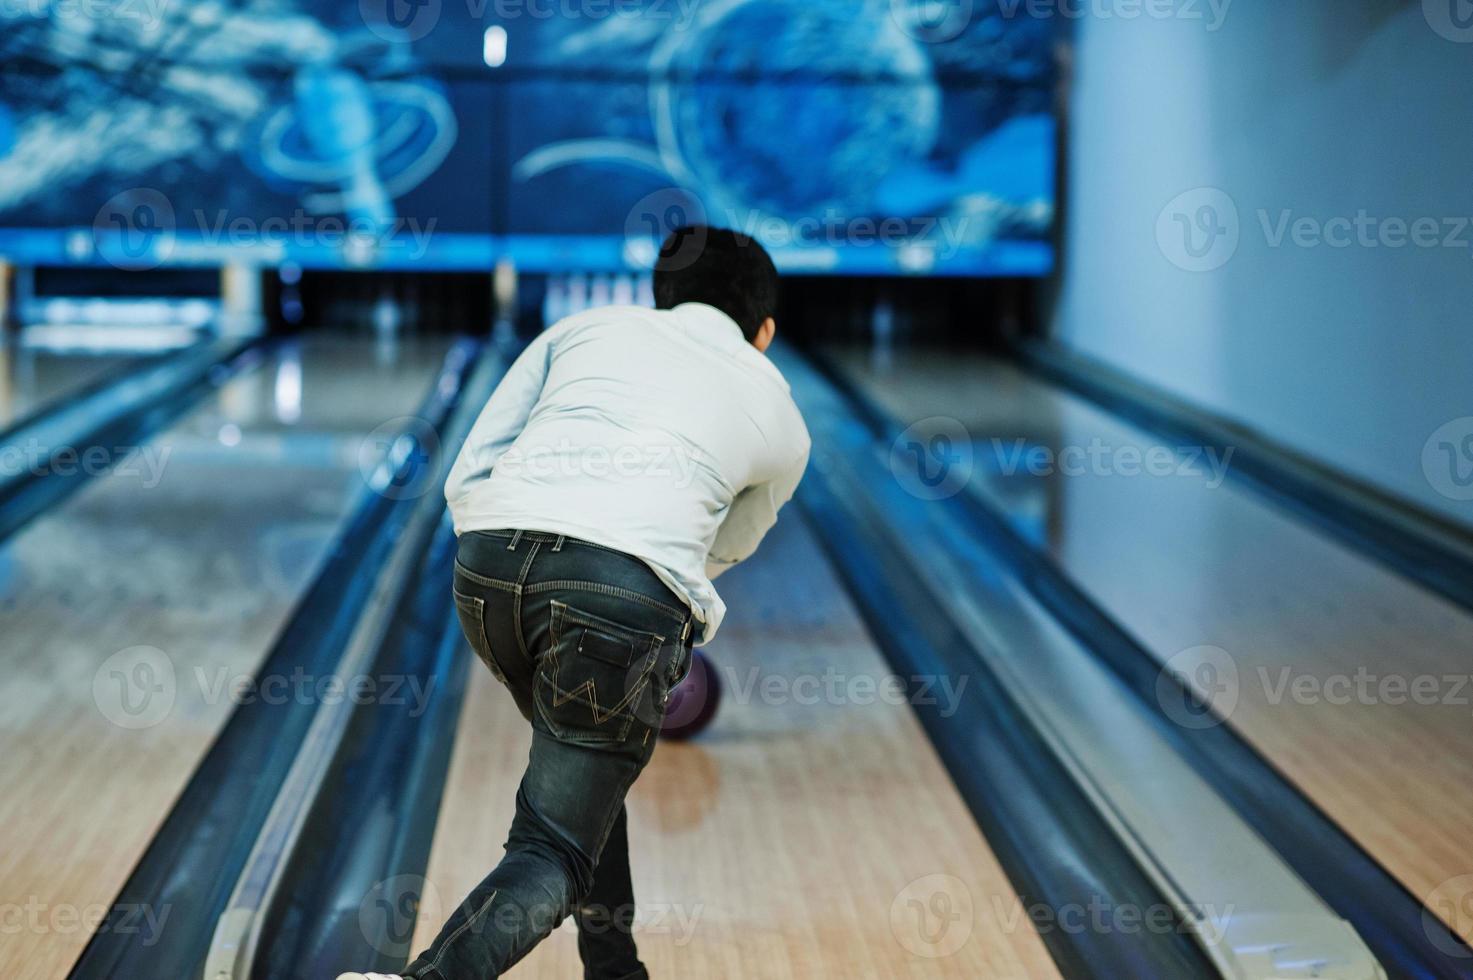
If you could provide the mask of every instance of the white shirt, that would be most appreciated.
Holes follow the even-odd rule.
[[[481,413],[451,471],[445,490],[457,534],[478,530],[521,529],[566,534],[641,558],[689,606],[704,625],[703,643],[714,637],[726,610],[711,579],[752,554],[796,489],[807,462],[811,442],[802,418],[778,369],[746,340],[736,322],[714,307],[689,302],[666,312],[638,307],[601,307],[563,319],[535,339],[512,366]]]

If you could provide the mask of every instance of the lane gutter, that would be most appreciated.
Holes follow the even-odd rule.
[[[470,658],[451,604],[450,576],[456,540],[439,489],[458,449],[512,358],[496,351],[484,357],[466,385],[459,405],[440,432],[441,453],[433,465],[432,492],[420,500],[335,672],[340,676],[406,681],[409,695],[325,706],[317,717],[216,929],[205,973],[207,980],[339,975],[342,970],[396,969],[406,963],[417,917],[404,913],[424,901],[426,868],[451,754]]]
[[[797,383],[793,387],[815,439],[814,460],[796,498],[838,574],[856,598],[861,616],[897,674],[904,678],[967,678],[957,701],[944,712],[935,699],[911,697],[913,708],[1029,914],[1094,909],[1175,909],[1176,903],[1146,874],[1053,752],[1051,745],[974,648],[978,639],[959,626],[924,581],[864,488],[865,481],[892,478],[873,456],[873,434],[840,394]],[[1123,977],[1215,978],[1219,976],[1183,921],[1166,930],[1075,929],[1038,921],[1040,937],[1065,977],[1110,980]]]
[[[239,374],[260,364],[271,341],[254,338],[209,342],[165,358],[103,385],[92,387],[6,431],[5,444],[24,456],[28,444],[38,447],[40,458],[0,472],[0,542],[81,488],[89,479],[107,472],[127,455],[125,451],[142,445],[206,396]]]
[[[1270,502],[1321,529],[1357,551],[1469,611],[1473,611],[1473,532],[1299,453],[1244,426],[1233,424],[1048,342],[1031,342],[1015,346],[1014,355],[1026,369],[1161,438],[1222,453],[1232,452],[1229,475]]]
[[[1327,903],[1354,928],[1391,975],[1425,978],[1473,978],[1473,949],[1416,896],[1359,845],[1224,719],[1217,725],[1191,729],[1171,722],[1163,727],[1181,754]],[[954,508],[958,518],[1070,633],[1104,662],[1150,711],[1165,715],[1161,684],[1185,702],[1192,696],[1181,679],[1164,669],[1152,652],[1092,600],[1045,551],[1018,533],[1004,515],[976,492],[968,491],[936,505]],[[840,391],[880,444],[889,445],[903,428],[834,363],[818,354],[805,351],[811,363]]]
[[[69,975],[76,980],[198,977],[201,972],[215,924],[318,707],[297,698],[256,699],[238,706],[199,765]],[[373,582],[409,518],[416,500],[391,490],[413,486],[433,457],[433,447],[422,444],[423,433],[408,427],[380,471],[385,481],[377,490],[366,485],[322,568],[257,671],[257,677],[290,676],[298,669],[310,677],[330,676],[369,597]],[[457,402],[481,345],[470,340],[453,345],[416,416],[439,432]],[[140,909],[165,924],[157,936],[138,929]]]

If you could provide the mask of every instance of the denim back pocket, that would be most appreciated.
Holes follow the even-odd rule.
[[[535,691],[540,713],[554,736],[579,741],[612,742],[627,738],[641,702],[649,697],[651,674],[665,639],[658,634],[632,629],[553,599],[551,604],[549,649],[538,671]]]
[[[502,684],[506,684],[506,678],[493,653],[485,629],[485,603],[484,599],[467,595],[453,590],[454,603],[463,633],[474,651]]]

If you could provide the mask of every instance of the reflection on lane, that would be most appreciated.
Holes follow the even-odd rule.
[[[389,348],[330,338],[289,346],[225,387],[143,447],[123,447],[122,462],[9,541],[0,552],[0,631],[5,637],[0,678],[0,818],[12,843],[0,857],[0,881],[47,908],[105,910],[234,705],[244,698],[321,696],[316,678],[277,678],[269,685],[252,683],[252,673],[320,564],[388,440],[380,436],[421,403],[449,345],[438,341]],[[89,931],[78,928],[63,935],[21,934],[8,943],[0,974],[12,956],[36,975],[61,975],[85,945]]]
[[[1235,727],[1424,901],[1446,904],[1448,888],[1473,898],[1473,774],[1472,686],[1467,665],[1473,646],[1473,617],[1339,545],[1240,487],[1228,476],[1232,459],[1160,442],[1067,394],[988,358],[902,350],[885,363],[853,349],[832,351],[849,375],[896,417],[918,426],[919,442],[950,425],[962,428],[966,441],[952,489],[966,482],[1005,512],[1018,528],[1046,545],[1061,566],[1107,611],[1224,713]],[[1452,923],[1470,940],[1469,916]]]
[[[51,404],[62,401],[92,383],[131,364],[141,363],[143,358],[132,355],[68,354],[20,348],[10,343],[0,344],[0,429],[7,428]]]

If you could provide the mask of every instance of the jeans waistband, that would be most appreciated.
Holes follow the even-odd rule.
[[[476,569],[473,557],[479,553],[487,563],[499,563],[494,556],[517,552],[532,544],[542,546],[541,555],[566,554],[571,551],[586,549],[590,552],[586,574],[598,575],[595,569],[599,562],[613,562],[609,569],[610,574],[626,580],[620,584],[632,587],[694,619],[689,604],[672,590],[645,561],[624,551],[567,535],[537,530],[495,529],[465,532],[461,537],[460,557],[472,559],[467,567],[486,575],[490,572]],[[638,581],[627,580],[631,573]]]
[[[516,550],[522,541],[552,544],[554,551],[560,551],[568,545],[591,548],[607,553],[620,556],[644,564],[640,559],[620,550],[568,535],[536,530],[506,529],[471,531],[467,534],[500,539],[508,542],[508,550]]]

